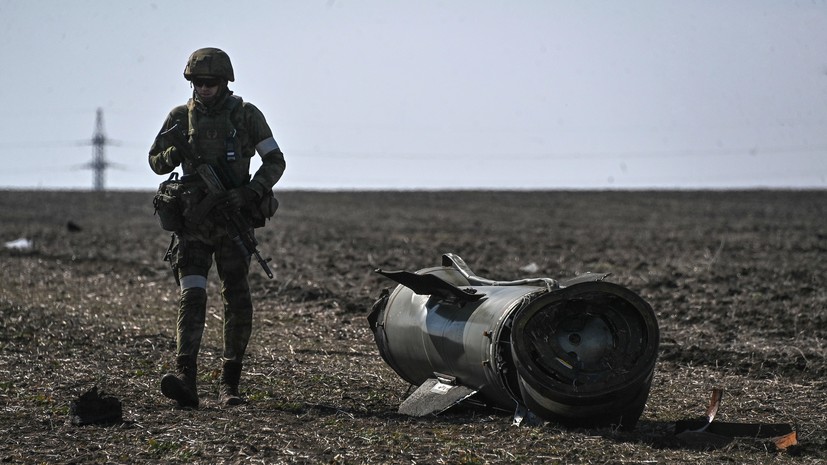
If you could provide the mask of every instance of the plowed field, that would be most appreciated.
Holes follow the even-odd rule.
[[[0,463],[578,463],[807,464],[827,461],[827,191],[645,192],[277,192],[282,208],[259,234],[260,250],[269,257],[276,279],[270,281],[253,262],[251,281],[255,304],[255,327],[240,388],[249,403],[229,410],[216,404],[222,310],[214,275],[209,284],[208,322],[200,359],[200,410],[180,410],[159,393],[159,379],[172,365],[178,290],[162,257],[170,240],[153,215],[151,192],[95,192],[0,191],[0,244],[25,239],[32,247],[0,248]],[[410,389],[380,358],[365,317],[377,295],[394,284],[373,272],[377,268],[412,271],[437,265],[445,252],[458,253],[478,275],[503,281],[538,275],[562,279],[588,271],[613,273],[609,280],[635,290],[655,308],[660,326],[661,346],[652,390],[641,420],[633,431],[565,428],[555,425],[513,427],[510,414],[483,408],[458,408],[433,417],[409,418],[395,411]],[[674,437],[674,422],[703,415],[713,387],[725,389],[718,420],[733,422],[790,423],[796,428],[800,445],[793,453],[776,451],[769,441],[742,437],[712,451],[683,443]],[[122,424],[74,426],[68,422],[70,402],[94,386],[124,403]]]

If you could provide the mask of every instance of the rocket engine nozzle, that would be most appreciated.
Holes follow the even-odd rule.
[[[591,274],[560,282],[547,278],[533,278],[514,281],[494,281],[475,276],[461,258],[446,253],[441,267],[423,269],[415,273],[376,271],[400,284],[391,292],[384,294],[375,304],[368,318],[380,355],[399,376],[420,388],[403,402],[399,412],[415,415],[438,413],[471,396],[493,407],[529,412],[543,419],[571,426],[616,426],[632,429],[643,412],[653,377],[659,339],[658,325],[652,308],[638,295],[625,287],[604,281],[607,275]]]

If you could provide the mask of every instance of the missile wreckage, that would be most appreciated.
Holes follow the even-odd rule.
[[[399,407],[399,413],[416,416],[437,414],[459,403],[468,403],[513,411],[515,424],[525,420],[554,422],[573,427],[617,426],[631,430],[643,412],[652,382],[659,343],[659,332],[656,316],[649,304],[631,290],[605,280],[609,274],[588,273],[571,279],[558,281],[550,278],[531,278],[512,281],[496,281],[476,276],[458,255],[444,254],[441,266],[412,272],[375,270],[398,284],[391,292],[385,290],[374,305],[368,318],[381,357],[403,379],[417,388]]]

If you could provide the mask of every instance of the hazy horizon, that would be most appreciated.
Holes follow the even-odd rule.
[[[197,48],[217,45],[231,56],[237,80],[229,88],[263,111],[287,160],[287,170],[277,190],[478,190],[825,189],[827,180],[827,2],[722,0],[609,2],[471,0],[406,2],[369,0],[287,1],[238,1],[231,6],[233,21],[215,20],[227,6],[213,0],[179,2],[79,0],[0,0],[0,63],[4,64],[0,79],[7,107],[0,128],[0,188],[90,189],[94,173],[82,167],[91,162],[96,109],[103,109],[105,136],[120,145],[106,145],[105,187],[118,190],[152,190],[165,178],[150,171],[146,154],[168,111],[190,98],[191,89],[181,74],[188,55]]]

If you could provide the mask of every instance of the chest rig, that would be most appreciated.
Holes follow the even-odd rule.
[[[188,114],[188,138],[193,153],[197,154],[202,161],[219,169],[226,179],[222,179],[226,189],[239,187],[248,181],[249,175],[249,158],[243,154],[242,142],[244,138],[243,129],[239,127],[237,115],[242,103],[242,98],[230,94],[219,110],[207,112],[198,109],[194,99],[190,99],[187,104]]]

